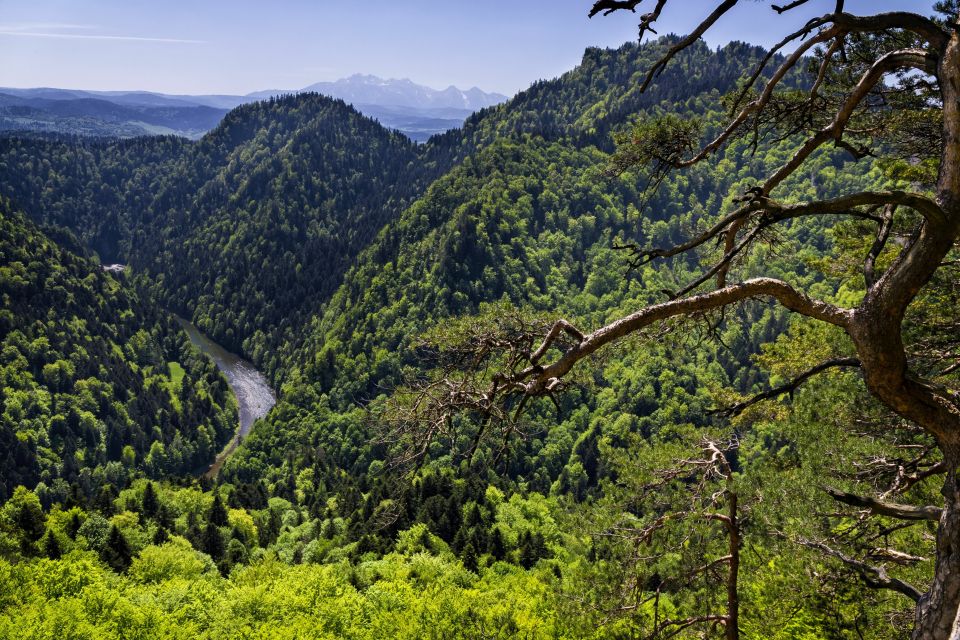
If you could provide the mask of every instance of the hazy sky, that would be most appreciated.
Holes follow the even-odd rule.
[[[538,79],[553,77],[577,65],[586,46],[617,46],[636,37],[637,16],[625,12],[587,20],[591,0],[175,0],[0,0],[0,86],[23,87],[41,86],[111,90],[141,89],[171,93],[243,93],[265,89],[296,89],[321,80],[333,80],[356,72],[402,78],[440,89],[452,84],[512,94]],[[745,0],[707,36],[712,46],[736,39],[767,45],[779,39],[785,27],[831,10],[834,0],[815,0],[787,20],[777,18],[766,1]],[[687,32],[696,19],[709,14],[709,0],[673,0],[659,22],[659,33]],[[933,0],[847,0],[847,11],[866,12],[901,9],[930,13]],[[636,15],[649,11],[655,0],[645,0]]]

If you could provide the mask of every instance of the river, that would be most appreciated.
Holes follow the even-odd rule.
[[[213,462],[205,474],[211,478],[216,476],[228,456],[235,450],[239,443],[249,432],[256,420],[266,415],[276,403],[276,397],[266,378],[251,363],[228,351],[205,335],[192,323],[175,315],[176,320],[183,328],[192,343],[201,351],[211,357],[220,371],[225,375],[226,379],[238,402],[239,414],[239,426],[235,435]]]

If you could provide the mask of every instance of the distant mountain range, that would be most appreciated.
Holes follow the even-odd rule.
[[[399,130],[417,142],[423,142],[432,135],[460,126],[472,112],[508,100],[506,95],[485,92],[475,87],[464,91],[453,86],[439,90],[416,84],[408,79],[383,79],[370,75],[357,74],[334,82],[320,82],[301,89],[259,91],[244,95],[175,95],[141,91],[91,91],[50,88],[0,88],[0,131],[25,131],[111,137],[171,134],[196,139],[217,125],[227,111],[240,105],[274,96],[307,92],[315,92],[343,100],[387,127]]]
[[[303,88],[300,92],[315,92],[344,100],[355,105],[364,104],[422,109],[449,109],[474,111],[508,100],[507,96],[496,93],[487,93],[476,87],[463,91],[454,86],[450,86],[443,90],[437,90],[415,83],[408,79],[391,79],[387,80],[371,75],[356,74],[333,82],[319,82]],[[298,91],[280,91],[274,90],[251,93],[247,97],[263,98],[282,93],[294,93]]]

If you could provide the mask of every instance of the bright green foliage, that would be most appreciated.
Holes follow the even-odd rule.
[[[539,82],[507,104],[475,115],[463,127],[418,148],[335,102],[313,95],[241,107],[197,144],[166,138],[122,142],[0,141],[0,175],[14,185],[12,196],[35,219],[71,227],[90,248],[136,266],[136,281],[163,303],[186,311],[207,333],[265,368],[281,390],[280,402],[228,460],[215,486],[170,479],[209,460],[224,432],[193,426],[198,405],[221,417],[229,406],[208,363],[184,350],[182,335],[157,313],[139,321],[152,299],[90,266],[68,292],[53,318],[18,310],[0,319],[26,327],[8,333],[1,363],[15,393],[3,396],[12,435],[1,451],[28,468],[4,509],[0,537],[0,560],[0,637],[20,627],[28,637],[237,637],[642,637],[662,617],[714,612],[723,604],[722,575],[710,570],[682,578],[724,556],[724,533],[702,513],[723,506],[721,482],[664,473],[702,453],[702,436],[735,443],[733,482],[743,509],[742,627],[751,638],[892,638],[901,633],[909,604],[902,596],[870,592],[841,565],[801,544],[821,537],[853,540],[858,530],[835,511],[822,483],[856,490],[859,482],[837,468],[897,452],[894,438],[855,439],[845,427],[878,411],[843,373],[812,383],[785,402],[760,406],[729,423],[709,414],[716,405],[776,384],[849,347],[837,334],[795,322],[782,310],[757,301],[696,322],[667,325],[578,370],[577,385],[557,402],[530,406],[522,436],[484,444],[468,459],[479,425],[465,415],[427,448],[423,466],[404,476],[390,465],[393,441],[378,439],[377,419],[390,391],[410,379],[431,379],[436,348],[462,344],[472,328],[520,317],[542,322],[560,316],[588,331],[675,291],[721,250],[714,247],[627,273],[627,255],[612,248],[617,240],[664,247],[717,219],[765,171],[784,163],[790,144],[733,142],[705,163],[681,175],[635,175],[610,162],[617,133],[646,160],[663,150],[662,126],[689,138],[714,136],[725,119],[721,99],[763,51],[737,43],[714,52],[700,44],[680,54],[645,95],[637,82],[663,49],[661,45],[587,51],[581,66],[555,81]],[[871,237],[864,228],[813,218],[785,226],[736,265],[738,278],[762,269],[829,300],[854,301],[863,291],[837,288],[834,276],[858,266]],[[822,197],[914,175],[901,166],[880,170],[830,149],[781,187],[786,200]],[[893,569],[918,585],[929,579],[929,541],[923,524],[885,534],[910,559]],[[115,335],[84,357],[35,327],[51,320],[67,325],[80,345]],[[14,293],[31,286],[28,256],[12,253],[2,287]],[[123,299],[99,305],[118,317],[60,310],[107,293]],[[943,322],[949,286],[930,294],[922,319]],[[66,456],[55,435],[74,429],[78,445]],[[77,502],[59,475],[62,467],[77,473]],[[99,353],[125,373],[115,381],[107,364],[85,371]],[[75,421],[58,422],[53,407],[77,405]],[[122,423],[120,437],[99,437],[112,425],[95,408]],[[646,537],[635,534],[662,517],[668,524]],[[919,482],[910,498],[930,498],[931,486]],[[10,232],[40,235],[16,218]],[[60,251],[48,240],[36,240],[48,256]],[[146,397],[152,410],[130,413]],[[21,418],[44,415],[36,427]]]
[[[472,638],[494,635],[498,637],[555,638],[603,637],[601,632],[561,618],[547,576],[537,577],[501,564],[478,578],[455,564],[425,553],[406,558],[392,554],[354,567],[342,565],[291,567],[269,557],[233,573],[228,580],[205,568],[193,551],[177,542],[162,546],[148,548],[130,569],[129,576],[116,577],[86,554],[72,554],[56,564],[43,560],[13,566],[0,560],[1,587],[0,636],[33,638],[228,637],[248,635],[284,638]],[[169,573],[141,572],[145,562],[154,562]]]

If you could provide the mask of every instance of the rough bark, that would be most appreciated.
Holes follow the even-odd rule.
[[[738,584],[739,574],[741,541],[740,526],[738,515],[738,495],[732,487],[732,478],[728,478],[727,501],[729,521],[727,525],[728,531],[729,551],[730,561],[728,569],[727,585],[727,623],[725,629],[726,640],[739,640],[739,610],[740,606]]]
[[[940,89],[943,113],[942,150],[934,202],[920,201],[910,204],[889,200],[883,204],[910,206],[923,215],[923,222],[889,269],[877,279],[872,258],[864,269],[868,287],[864,301],[853,310],[841,310],[804,298],[801,293],[755,280],[726,287],[726,266],[719,268],[718,290],[642,310],[593,333],[546,368],[527,387],[528,393],[536,393],[548,380],[565,375],[574,363],[606,344],[666,316],[695,312],[757,295],[767,295],[796,312],[841,326],[851,336],[868,391],[898,415],[915,423],[934,436],[944,456],[943,508],[939,512],[935,574],[929,590],[918,599],[913,639],[954,640],[960,637],[960,416],[960,398],[956,392],[919,378],[909,370],[901,326],[908,307],[930,280],[960,236],[960,46],[956,16],[952,16],[953,29],[945,29],[925,17],[900,11],[863,17],[842,13],[842,3],[838,3],[836,12],[813,21],[785,39],[783,44],[820,29],[818,34],[802,43],[797,51],[851,33],[877,33],[899,28],[925,39],[929,48],[887,52],[873,63],[844,101],[832,122],[802,143],[793,156],[763,183],[758,200],[725,218],[719,225],[679,248],[683,252],[713,237],[724,236],[728,254],[736,245],[735,240],[754,210],[766,210],[764,199],[788,176],[794,173],[814,152],[830,140],[839,145],[849,121],[869,93],[891,72],[908,68],[935,75]],[[762,109],[784,72],[780,67],[757,100],[747,105],[720,136],[683,165],[694,164],[726,142],[754,112]],[[895,509],[899,506],[874,501],[869,508],[898,511],[924,520],[935,513],[929,509]],[[650,71],[644,87],[690,39],[680,40]],[[692,33],[697,38],[735,3],[725,2]],[[880,228],[877,243],[884,243],[890,228]],[[782,12],[805,3],[801,0],[775,9]],[[747,88],[760,77],[761,64]],[[797,59],[788,57],[784,65],[791,67]],[[657,255],[669,255],[671,251],[658,251]]]

